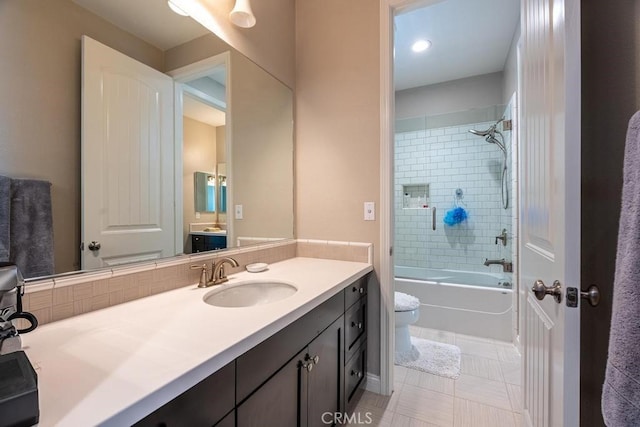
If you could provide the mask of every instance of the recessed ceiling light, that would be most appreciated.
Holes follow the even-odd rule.
[[[168,0],[168,5],[171,10],[176,13],[183,16],[189,16],[189,14],[175,4],[172,0]]]
[[[417,53],[422,52],[426,50],[431,47],[432,43],[428,40],[417,40],[412,46],[412,50]]]

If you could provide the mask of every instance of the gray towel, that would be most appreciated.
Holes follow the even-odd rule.
[[[11,195],[11,179],[4,176],[0,176],[0,262],[8,262],[10,259],[10,217]]]
[[[52,212],[50,183],[46,181],[26,179],[13,179],[11,185],[12,189],[11,212],[11,244],[10,248],[11,260],[19,267],[25,278],[36,277],[54,274]]]
[[[630,119],[627,135],[624,161],[622,203],[619,229],[613,299],[613,308],[606,374],[602,398],[602,409],[605,422],[609,427],[630,426],[640,426],[640,111]]]

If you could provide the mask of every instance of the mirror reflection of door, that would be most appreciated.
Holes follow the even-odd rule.
[[[194,239],[200,241],[213,238],[212,233],[223,237],[226,232],[226,171],[219,172],[219,164],[226,164],[226,64],[221,64],[208,70],[206,75],[197,77],[182,83],[183,115],[182,119],[183,139],[183,231],[184,253],[196,253]]]
[[[81,269],[89,269],[140,261],[146,261],[175,255],[174,188],[173,178],[174,158],[173,121],[173,82],[170,77],[84,35],[82,41],[83,80],[82,91],[82,218],[81,235],[84,243],[81,258]]]

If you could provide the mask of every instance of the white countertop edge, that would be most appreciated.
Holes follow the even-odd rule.
[[[99,424],[105,427],[111,426],[118,427],[135,423],[181,394],[185,392],[246,352],[300,318],[337,294],[350,283],[362,277],[373,270],[373,265],[369,267],[345,279],[308,302],[285,314],[281,317],[252,335],[247,337],[220,353],[214,355],[207,361],[178,377],[163,387],[153,392],[144,398],[121,411],[112,417]]]

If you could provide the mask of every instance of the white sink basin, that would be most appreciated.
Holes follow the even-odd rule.
[[[205,303],[213,306],[224,307],[248,307],[266,304],[281,300],[290,296],[297,292],[297,288],[291,284],[279,281],[271,280],[248,280],[235,283],[226,284],[221,288],[213,290],[204,295],[203,299]]]

